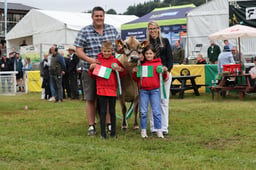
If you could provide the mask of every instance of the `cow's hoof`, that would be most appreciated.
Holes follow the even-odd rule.
[[[133,129],[135,130],[139,130],[139,126],[138,125],[134,125]]]
[[[128,128],[127,124],[126,126],[122,126],[121,130],[124,131],[126,131]]]

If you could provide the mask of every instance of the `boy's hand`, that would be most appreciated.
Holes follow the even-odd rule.
[[[119,64],[114,63],[112,66],[114,70],[115,70],[119,72],[123,72],[125,70],[123,68],[118,65]]]
[[[163,70],[164,72],[168,72],[168,68],[165,66],[163,66]]]

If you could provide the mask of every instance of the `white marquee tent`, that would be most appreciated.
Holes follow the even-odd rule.
[[[236,1],[234,0],[212,0],[200,6],[195,8],[188,12],[187,17],[187,43],[186,47],[187,53],[187,57],[196,57],[192,56],[192,52],[195,48],[195,44],[203,44],[201,52],[205,58],[207,55],[207,50],[210,45],[210,40],[209,42],[208,36],[218,31],[229,27],[229,1]],[[256,55],[256,48],[252,46],[254,46],[256,40],[255,39],[245,39],[241,40],[241,52],[245,55]],[[222,39],[214,41],[223,49],[224,44]],[[232,39],[234,40],[229,40],[232,44],[238,46],[238,43],[236,39]],[[241,1],[243,0],[238,0]]]
[[[21,44],[24,39],[28,45],[32,45],[44,43],[45,44],[73,44],[79,30],[83,27],[92,23],[91,14],[89,13],[84,13],[64,12],[56,11],[40,10],[32,9],[19,23],[15,25],[13,29],[9,32],[6,37],[7,43],[7,50],[13,47],[17,47]],[[137,19],[138,17],[134,15],[117,15],[105,14],[105,23],[113,25],[120,32],[121,28],[121,24]]]

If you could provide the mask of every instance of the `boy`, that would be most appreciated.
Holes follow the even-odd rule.
[[[101,135],[102,139],[106,139],[105,121],[106,121],[107,106],[109,103],[109,110],[111,122],[111,129],[110,136],[114,138],[116,137],[116,114],[115,110],[116,98],[116,92],[118,87],[117,79],[117,75],[116,71],[119,73],[121,78],[125,76],[126,75],[126,71],[123,65],[112,55],[113,53],[113,47],[112,42],[108,41],[103,41],[101,49],[101,53],[98,54],[98,58],[97,59],[100,63],[100,65],[95,64],[91,64],[89,70],[89,74],[92,78],[96,79],[96,86],[99,104],[100,121],[101,131]],[[111,69],[111,70],[109,78],[106,78],[98,76],[94,70],[97,66],[99,69],[99,66],[103,66],[108,68]]]

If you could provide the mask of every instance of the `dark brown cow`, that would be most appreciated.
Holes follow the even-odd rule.
[[[124,66],[126,68],[127,74],[124,78],[121,79],[122,94],[123,95],[119,96],[119,99],[121,106],[123,116],[122,125],[122,129],[127,129],[128,126],[126,120],[126,115],[127,109],[125,103],[126,102],[134,102],[133,113],[135,115],[134,124],[134,129],[138,129],[139,128],[137,119],[138,107],[138,91],[137,82],[133,81],[131,73],[132,73],[132,68],[138,65],[140,65],[140,60],[139,56],[141,53],[143,48],[148,45],[148,41],[144,41],[140,43],[134,36],[130,36],[129,38],[124,41],[120,40],[116,40],[116,44],[118,49],[122,51],[123,53],[118,59]]]

